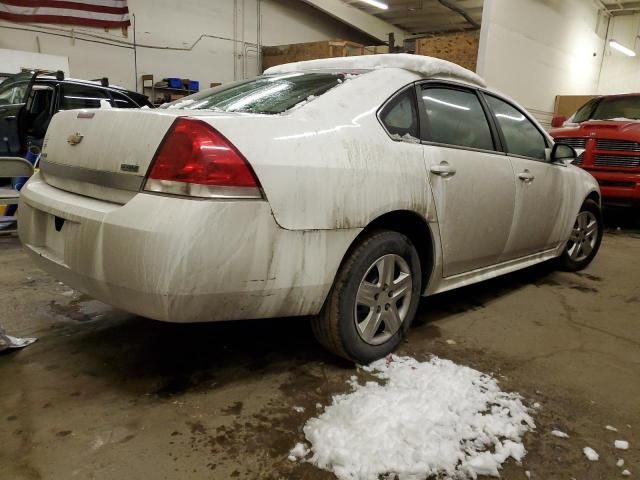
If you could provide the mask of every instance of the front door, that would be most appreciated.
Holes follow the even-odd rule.
[[[567,166],[550,163],[547,159],[550,144],[535,124],[522,112],[512,105],[496,97],[484,95],[494,116],[514,171],[516,187],[516,206],[513,225],[503,261],[521,257],[555,247],[561,242],[566,234],[566,225],[573,224],[570,216],[576,213],[568,210],[569,204],[566,197],[569,183]]]
[[[23,110],[35,77],[33,73],[29,72],[14,75],[6,79],[0,86],[0,156],[17,156],[21,154],[23,147],[19,130],[19,122],[20,114]]]
[[[425,83],[420,86],[419,93],[423,114],[421,118],[421,133],[431,189],[434,196],[443,252],[443,275],[447,277],[495,264],[502,256],[508,240],[514,214],[515,193],[516,189],[512,167],[507,156],[498,151],[487,117],[476,92],[471,89],[443,84]]]

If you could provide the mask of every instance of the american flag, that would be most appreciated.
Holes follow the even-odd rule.
[[[80,25],[94,27],[117,28],[127,28],[130,24],[129,11],[127,5],[127,0],[0,0],[0,19],[24,23],[44,23]]]

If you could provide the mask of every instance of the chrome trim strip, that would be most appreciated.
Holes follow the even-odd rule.
[[[154,193],[159,193],[189,197],[194,197],[206,199],[263,199],[261,190],[257,187],[246,187],[214,186],[188,183],[175,181],[165,180],[148,179],[144,187],[144,191]]]
[[[115,189],[138,192],[141,188],[145,177],[136,175],[103,171],[76,166],[66,165],[52,162],[42,159],[39,165],[41,174],[46,182],[47,175],[93,184]]]

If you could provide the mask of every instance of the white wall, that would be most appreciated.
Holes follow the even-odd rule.
[[[552,114],[556,95],[592,94],[596,92],[604,43],[605,22],[599,17],[595,3],[590,0],[485,0],[483,14],[477,73],[486,78],[489,85],[512,97],[528,109],[544,124],[548,123]]]
[[[0,48],[0,73],[18,73],[25,69],[43,69],[56,71],[61,70],[67,75],[69,74],[69,63],[67,57],[4,49]]]
[[[640,92],[640,55],[640,40],[637,36],[640,32],[640,15],[612,17],[609,29],[608,39],[614,39],[621,44],[636,51],[637,57],[630,57],[614,50],[607,46],[598,90],[599,94],[627,93],[632,92]]]
[[[208,87],[210,82],[226,82],[234,79],[234,62],[233,47],[234,25],[233,0],[129,0],[129,9],[136,19],[136,42],[140,44],[158,48],[137,48],[138,80],[141,74],[152,73],[157,79],[173,76],[201,81],[201,88]],[[120,31],[86,28],[74,28],[75,39],[67,38],[72,27],[56,25],[26,25],[0,21],[0,48],[31,51],[44,53],[68,57],[71,75],[78,78],[96,78],[107,76],[111,83],[134,89],[136,85],[134,70],[134,55],[131,46],[134,30],[129,28],[129,35],[126,39]],[[298,0],[262,0],[262,45],[275,45],[340,38],[368,44],[372,39]],[[241,39],[243,17],[245,42],[257,43],[256,0],[237,0],[238,20],[237,39]],[[258,63],[254,47],[247,55],[246,77],[256,76]],[[174,48],[186,49],[193,45],[202,33],[228,39],[203,38],[191,51],[179,51]],[[119,46],[85,42],[80,38],[102,42],[119,43]],[[38,33],[16,30],[15,28],[45,30],[49,33]],[[239,58],[236,77],[241,78],[243,59]],[[107,38],[91,37],[86,34]]]

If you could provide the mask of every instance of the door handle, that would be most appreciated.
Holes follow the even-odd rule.
[[[518,176],[519,179],[526,183],[531,183],[535,178],[535,176],[527,169],[525,169],[524,172],[519,173]]]
[[[430,171],[435,174],[447,178],[452,176],[456,174],[456,169],[447,162],[443,160],[440,164],[434,165],[430,167]]]

